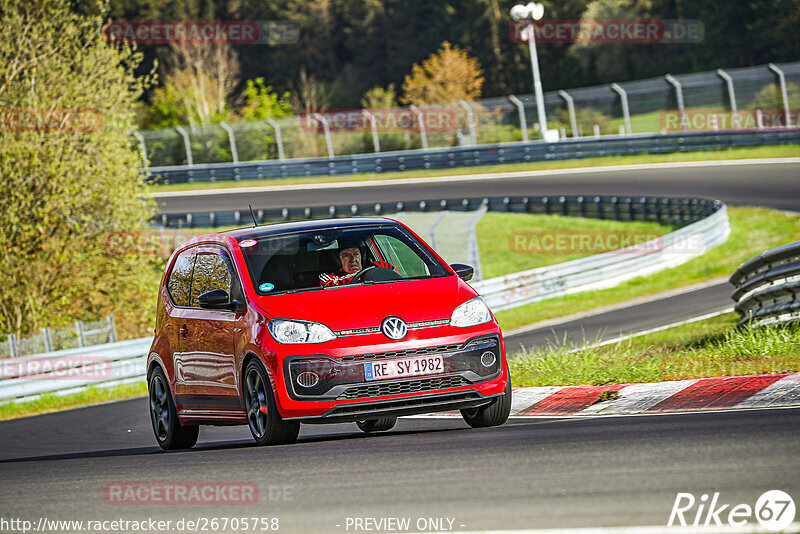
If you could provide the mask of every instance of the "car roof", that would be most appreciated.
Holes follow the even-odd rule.
[[[380,217],[359,217],[357,218],[347,218],[314,220],[271,224],[222,232],[220,233],[228,235],[239,241],[250,238],[258,238],[268,236],[300,231],[309,231],[339,228],[345,228],[367,226],[379,224],[384,225],[388,224],[393,225],[399,224],[392,219]]]

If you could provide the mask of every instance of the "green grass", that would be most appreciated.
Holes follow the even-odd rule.
[[[731,313],[644,336],[633,338],[609,345],[572,351],[566,348],[549,347],[539,351],[521,351],[508,360],[514,386],[591,385],[650,382],[721,376],[737,376],[753,374],[795,372],[800,371],[800,326],[784,327],[767,327],[760,329],[735,329],[738,315]]]
[[[564,247],[553,247],[549,253],[545,245],[551,243],[545,239],[578,237],[580,233],[593,238],[600,238],[600,244],[614,244],[610,239],[631,236],[631,242],[642,242],[673,231],[673,227],[656,223],[624,222],[562,216],[558,215],[537,215],[489,212],[485,214],[477,226],[476,231],[481,259],[481,266],[484,279],[544,266],[559,263],[607,251],[590,246],[583,248],[569,245],[569,240]]]
[[[728,207],[732,235],[725,243],[682,265],[655,273],[647,277],[640,277],[608,289],[578,293],[531,304],[496,313],[502,328],[507,330],[536,322],[606,305],[617,303],[633,298],[704,281],[721,276],[728,276],[744,261],[768,249],[800,239],[800,218],[771,209],[750,207],[734,208]],[[481,249],[482,259],[488,251]]]
[[[417,170],[411,171],[313,177],[302,177],[275,179],[188,183],[148,186],[148,192],[182,191],[208,189],[259,186],[307,184],[319,184],[335,182],[353,182],[373,180],[386,180],[458,175],[545,170],[602,166],[670,162],[783,157],[791,157],[800,156],[800,145],[796,144],[767,146],[698,152],[662,154],[647,154],[627,156],[614,156],[544,162],[522,163],[498,165],[462,167],[437,170]]]
[[[110,401],[143,396],[147,394],[146,380],[109,388],[95,388],[91,387],[84,391],[77,393],[61,396],[50,394],[45,394],[35,401],[16,403],[8,403],[0,405],[0,420],[4,420],[21,417],[52,412]]]

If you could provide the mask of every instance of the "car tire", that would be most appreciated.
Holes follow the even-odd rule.
[[[512,396],[510,376],[506,364],[506,373],[508,377],[506,387],[503,395],[494,399],[488,404],[478,407],[460,410],[462,417],[469,426],[476,428],[499,426],[505,423],[509,417],[511,406]]]
[[[165,374],[160,367],[156,367],[148,379],[148,387],[151,421],[156,439],[160,447],[165,450],[191,449],[198,441],[199,425],[183,425],[179,422],[176,409]]]
[[[299,431],[300,423],[295,421],[284,421],[279,414],[269,379],[265,370],[260,361],[254,359],[249,362],[245,370],[243,384],[243,394],[248,423],[252,436],[258,445],[288,444],[296,441]]]
[[[397,417],[382,417],[382,418],[357,421],[356,423],[359,429],[366,433],[371,433],[391,430],[395,425],[397,421]]]

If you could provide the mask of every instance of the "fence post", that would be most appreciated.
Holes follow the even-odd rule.
[[[314,119],[323,125],[323,128],[327,147],[328,155],[330,159],[334,159],[334,154],[331,137],[330,130],[330,120],[324,116],[319,113],[314,113],[313,116]]]
[[[16,336],[13,334],[9,334],[8,339],[10,355],[12,357],[19,357],[19,352],[16,340]]]
[[[632,132],[629,109],[627,95],[626,91],[617,83],[612,83],[610,88],[614,91],[619,94],[621,101],[622,108],[625,126],[625,130],[629,136]]]
[[[144,136],[140,133],[136,131],[133,132],[134,137],[136,137],[139,142],[140,148],[142,154],[143,164],[146,170],[148,167],[148,161],[146,148],[146,144]]]
[[[564,90],[559,90],[558,94],[567,104],[571,127],[572,128],[573,138],[578,137],[578,133],[576,117],[573,98]]]
[[[107,319],[109,326],[109,342],[114,343],[118,341],[116,327],[113,315],[107,315]]]
[[[740,123],[734,89],[732,78],[725,72],[721,69],[717,69],[716,73],[726,82],[729,99],[732,113],[733,119],[736,129],[740,129]]]
[[[513,95],[509,95],[508,99],[517,107],[522,135],[523,142],[528,142],[528,135],[526,118],[523,104],[520,99]]]
[[[421,109],[416,106],[411,105],[409,109],[416,115],[418,121],[422,147],[424,150],[428,150],[428,143],[426,130],[424,122],[424,117]]]
[[[791,120],[789,103],[787,93],[785,78],[783,71],[776,66],[772,62],[767,65],[769,69],[777,74],[779,81],[780,88],[783,101],[784,105],[784,110],[786,117],[786,123],[785,127],[790,129],[791,125]]]
[[[78,335],[78,339],[79,347],[86,347],[86,341],[82,321],[76,321],[75,324],[76,331]]]
[[[45,348],[45,352],[53,352],[53,345],[51,331],[49,327],[42,328],[42,332],[44,340]]]
[[[687,124],[686,120],[684,102],[683,98],[682,87],[679,81],[670,74],[665,74],[665,80],[672,85],[675,89],[677,102],[679,110],[679,114],[681,122],[681,126],[683,131],[687,131]]]
[[[375,153],[380,153],[380,145],[378,131],[375,116],[370,110],[362,109],[362,115],[370,120],[373,144]]]
[[[275,120],[271,118],[267,118],[266,121],[273,128],[275,132],[279,158],[280,160],[284,160],[285,156],[280,126]]]
[[[458,103],[465,109],[467,116],[467,120],[470,133],[471,146],[477,146],[476,127],[475,129],[474,115],[470,104],[466,100],[462,99]]]
[[[183,137],[188,166],[193,166],[193,160],[191,151],[190,140],[188,133],[184,128],[180,126],[176,126],[175,130]]]
[[[231,150],[232,155],[233,163],[239,163],[238,155],[234,133],[231,127],[225,122],[221,121],[219,124],[227,133]]]

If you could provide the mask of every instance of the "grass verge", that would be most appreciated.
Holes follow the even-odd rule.
[[[800,325],[755,329],[735,329],[738,315],[731,313],[605,346],[574,350],[552,347],[536,351],[521,351],[508,360],[513,386],[592,385],[650,382],[696,378],[800,371]]]
[[[673,231],[678,227],[654,223],[613,221],[555,215],[537,215],[489,212],[483,216],[476,229],[483,278],[491,278],[543,266],[560,263],[603,252],[620,247],[603,245],[615,245],[617,240],[629,237],[631,244],[646,241]],[[582,235],[592,238],[588,246],[582,247],[576,242],[572,243],[569,239]],[[562,244],[556,244],[556,239],[562,239]]]
[[[428,178],[432,176],[443,176],[545,170],[602,166],[671,162],[763,158],[788,157],[800,156],[800,144],[781,145],[741,148],[699,152],[660,154],[646,154],[627,156],[612,156],[580,159],[497,165],[463,167],[435,170],[420,170],[395,172],[329,176],[214,182],[200,182],[162,185],[150,185],[147,189],[150,193],[173,191],[179,191],[260,186],[304,184],[314,184],[419,178]]]
[[[609,289],[578,293],[527,305],[497,313],[496,316],[502,328],[508,330],[536,322],[602,306],[618,303],[633,298],[705,281],[717,277],[731,274],[739,264],[765,250],[800,239],[800,217],[771,209],[750,207],[734,208],[728,207],[731,230],[731,235],[725,243],[682,265],[655,273],[649,276],[636,278]],[[486,252],[481,249],[482,258]]]
[[[146,380],[109,388],[97,388],[91,387],[81,392],[62,396],[51,394],[44,394],[39,399],[29,402],[0,404],[0,420],[6,420],[15,418],[52,412],[110,401],[142,396],[147,394],[147,387]]]

